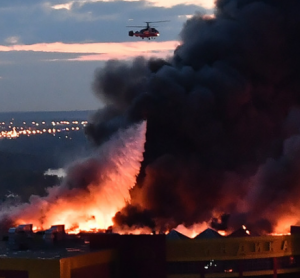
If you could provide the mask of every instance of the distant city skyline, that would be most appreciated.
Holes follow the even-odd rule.
[[[24,2],[20,0],[11,1],[3,0],[0,4],[0,24],[1,28],[0,37],[0,112],[23,111],[55,111],[94,110],[102,107],[102,103],[94,96],[91,87],[96,69],[103,66],[108,59],[129,59],[140,55],[147,56],[165,57],[172,54],[179,42],[179,33],[185,21],[196,13],[209,14],[213,13],[214,0],[192,1],[161,1],[157,0],[139,1],[113,1],[81,0],[76,1],[54,0],[31,0]],[[169,20],[169,22],[159,25],[161,36],[155,41],[143,41],[138,38],[129,37],[127,25],[141,25],[150,20]]]

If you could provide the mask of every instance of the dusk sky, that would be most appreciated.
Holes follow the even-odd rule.
[[[101,103],[94,95],[91,88],[95,70],[103,65],[109,59],[129,59],[141,55],[145,56],[164,57],[172,54],[175,48],[180,42],[179,34],[185,21],[196,13],[213,14],[214,0],[156,0],[134,1],[109,1],[87,0],[70,1],[64,0],[0,0],[0,91],[1,97],[0,112],[19,111],[42,111],[87,110],[101,108]],[[144,25],[144,21],[160,21],[162,20],[170,21],[154,25],[162,33],[158,39],[150,41],[128,36],[128,31],[142,28],[128,28],[127,25]]]

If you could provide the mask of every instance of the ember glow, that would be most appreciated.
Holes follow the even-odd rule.
[[[246,234],[250,235],[250,232],[245,225],[242,225],[243,230],[245,230]]]
[[[205,222],[197,224],[195,224],[189,227],[186,227],[183,225],[182,224],[177,226],[175,229],[176,230],[181,233],[189,237],[189,238],[193,238],[195,237],[206,229],[209,228],[209,224]]]
[[[273,233],[270,234],[274,235],[278,235],[278,236],[282,235],[286,235],[290,234],[290,226],[296,224],[294,225],[299,225],[299,220],[297,216],[297,214],[289,216],[287,215],[278,219],[278,221]]]
[[[24,204],[17,207],[2,208],[1,216],[9,215],[17,225],[21,224],[32,223],[36,230],[40,230],[48,228],[52,225],[64,224],[67,232],[92,231],[97,231],[101,229],[105,229],[113,224],[112,219],[116,212],[123,207],[130,198],[129,191],[135,184],[136,177],[139,171],[143,155],[145,139],[146,122],[142,123],[121,131],[116,134],[98,150],[96,154],[72,165],[67,170],[67,175],[62,184],[48,189],[48,196],[43,198],[36,196],[31,196],[29,204]],[[89,175],[90,180],[85,177]]]

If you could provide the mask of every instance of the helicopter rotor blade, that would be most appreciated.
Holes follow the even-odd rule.
[[[133,27],[144,28],[146,26],[144,25],[142,26],[125,26],[128,27]]]
[[[163,20],[161,21],[145,21],[145,23],[155,23],[166,22],[170,22],[170,20]]]

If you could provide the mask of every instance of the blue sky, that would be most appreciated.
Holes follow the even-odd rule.
[[[105,1],[89,0],[75,1],[53,0],[0,0],[0,99],[0,112],[17,111],[44,111],[85,110],[101,108],[101,103],[93,94],[91,87],[95,69],[103,66],[108,59],[130,59],[139,55],[162,57],[171,55],[176,46],[180,43],[179,33],[185,21],[196,13],[211,14],[214,6],[213,0],[191,1],[178,0],[120,1]],[[169,22],[159,24],[157,27],[162,35],[155,41],[146,41],[128,36],[129,28],[125,25],[143,25],[145,21],[158,21],[167,19]]]

